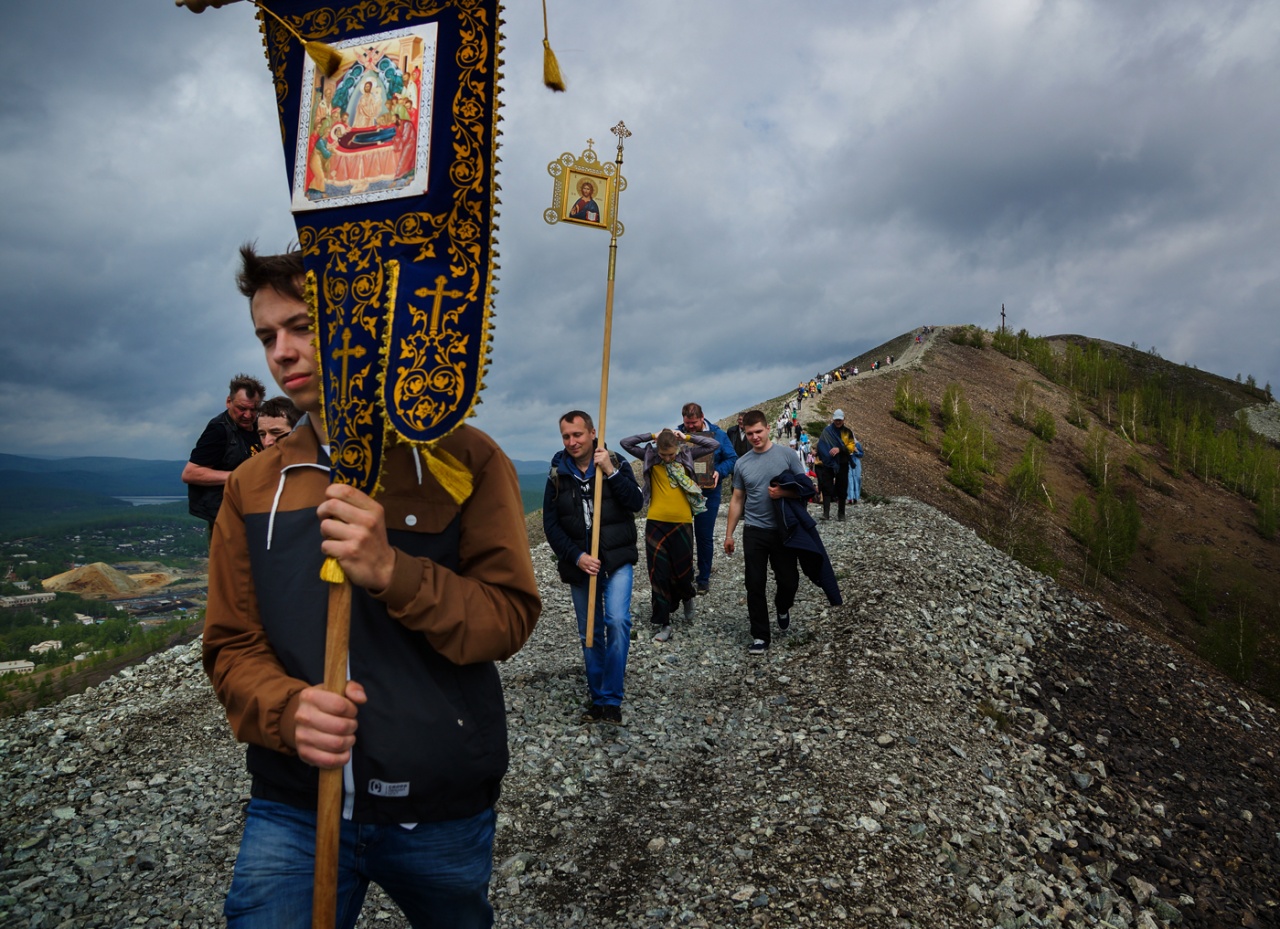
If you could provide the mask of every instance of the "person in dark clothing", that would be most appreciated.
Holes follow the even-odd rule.
[[[544,493],[543,522],[545,536],[556,557],[560,578],[570,585],[583,653],[591,702],[585,720],[620,724],[625,672],[631,631],[630,606],[634,566],[638,560],[636,516],[645,503],[631,467],[599,444],[591,417],[581,410],[566,412],[559,422],[564,449],[553,457]],[[590,554],[593,521],[594,487],[597,471],[602,477],[598,558]],[[586,649],[587,611],[591,576],[597,576],[592,648]]]
[[[832,421],[823,431],[817,444],[817,463],[816,470],[822,497],[823,519],[830,519],[830,505],[833,498],[837,503],[838,520],[845,520],[849,460],[854,446],[852,431],[845,426],[843,409],[836,409],[832,415]]]
[[[746,438],[742,423],[744,413],[739,413],[737,417],[737,424],[729,428],[726,433],[732,445],[737,456],[740,457],[747,453],[751,447]],[[788,419],[787,426],[789,428],[790,421]]]
[[[258,408],[265,394],[263,384],[251,376],[239,374],[230,381],[225,411],[209,421],[192,451],[181,475],[182,481],[188,485],[189,513],[208,522],[211,540],[213,526],[222,502],[224,487],[231,472],[242,463],[262,450],[262,443],[256,431],[256,420]]]

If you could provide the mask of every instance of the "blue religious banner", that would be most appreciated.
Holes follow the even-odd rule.
[[[324,387],[324,414],[337,478],[372,494],[378,486],[384,444],[403,441],[420,447],[433,474],[458,498],[469,481],[455,460],[430,448],[473,413],[486,365],[493,289],[499,10],[497,0],[364,0],[321,4],[310,0],[266,0],[270,15],[258,12],[276,93],[297,234],[307,273],[306,298],[316,319]],[[341,59],[328,75],[309,57],[299,37],[328,45]]]

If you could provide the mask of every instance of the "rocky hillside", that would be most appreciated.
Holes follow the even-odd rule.
[[[941,327],[920,346],[907,335],[854,360],[863,371],[858,377],[833,385],[802,408],[801,421],[826,421],[833,409],[842,408],[866,447],[864,488],[873,495],[907,496],[930,503],[1006,551],[1015,548],[1083,597],[1100,599],[1116,617],[1217,664],[1274,702],[1280,698],[1280,539],[1261,536],[1256,504],[1212,481],[1204,481],[1185,466],[1174,470],[1167,450],[1155,442],[1128,442],[1119,427],[1115,401],[1081,409],[1080,427],[1070,423],[1074,395],[1023,361],[1015,361],[993,350],[987,333],[985,349],[952,343],[953,328]],[[1107,432],[1117,495],[1133,497],[1141,523],[1136,551],[1121,575],[1113,579],[1086,566],[1083,547],[1070,533],[1073,501],[1098,498],[1084,467],[1090,427]],[[1196,401],[1225,428],[1237,410],[1247,410],[1255,430],[1275,442],[1280,436],[1280,403],[1257,404],[1258,390],[1121,346],[1099,343],[1138,377],[1160,378]],[[993,449],[994,471],[983,476],[980,495],[967,494],[947,480],[949,467],[942,452],[941,399],[952,384],[986,426]],[[1016,399],[1023,384],[1033,405],[1051,413],[1057,435],[1043,446],[1045,506],[1021,507],[1009,491],[1008,478],[1032,438],[1031,430],[1015,423]],[[893,416],[896,386],[907,375],[931,408],[926,429],[913,428]],[[1060,354],[1067,344],[1088,344],[1077,336],[1058,336],[1049,340]],[[762,405],[771,415],[781,408],[782,396]],[[882,362],[880,371],[868,372],[873,357]],[[887,354],[895,355],[894,365],[883,365]]]
[[[585,725],[579,720],[586,696],[570,601],[544,542],[533,549],[546,609],[532,640],[504,668],[512,764],[501,803],[492,897],[499,927],[769,927],[1268,926],[1280,917],[1280,732],[1275,711],[1177,649],[1135,632],[1102,607],[1015,563],[935,508],[901,497],[852,508],[848,521],[821,524],[847,602],[832,608],[805,584],[790,631],[762,658],[749,658],[740,558],[722,558],[697,616],[664,645],[650,641],[644,583],[638,582],[624,726]],[[217,927],[248,795],[241,748],[232,742],[191,646],[169,651],[63,703],[0,723],[0,925],[32,927]],[[360,926],[403,927],[402,917],[384,898],[370,896]]]

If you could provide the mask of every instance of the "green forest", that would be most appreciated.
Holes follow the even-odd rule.
[[[207,536],[204,522],[187,515],[185,502],[150,506],[126,506],[120,509],[100,510],[92,507],[69,512],[34,512],[0,530],[0,561],[15,580],[43,579],[70,569],[73,565],[100,562],[110,564],[127,561],[156,561],[175,568],[191,568],[199,564],[207,554]]]
[[[1067,344],[1064,352],[1055,352],[1048,339],[1030,336],[1024,329],[1016,334],[996,331],[991,346],[1011,358],[1028,362],[1049,380],[1070,390],[1076,407],[1088,406],[1124,444],[1155,443],[1165,448],[1170,475],[1176,479],[1186,471],[1244,497],[1255,505],[1258,533],[1268,539],[1276,536],[1280,514],[1280,454],[1269,442],[1253,433],[1229,396],[1212,385],[1212,376],[1197,372],[1179,379],[1176,367],[1164,365],[1144,370],[1137,362],[1144,356],[1135,350],[1128,358],[1092,342]],[[1096,450],[1089,477],[1100,492],[1108,490],[1110,473],[1118,462],[1112,457],[1108,439],[1099,433],[1090,444]],[[1271,384],[1259,389],[1251,375],[1242,385],[1261,402],[1272,400]],[[1068,417],[1070,423],[1082,425],[1082,418]]]
[[[0,609],[0,661],[30,660],[40,667],[65,664],[76,654],[126,644],[139,627],[133,618],[118,610],[109,601],[85,599],[71,593],[58,593],[54,601],[26,606]],[[39,654],[29,653],[30,646],[49,640],[63,642],[62,648]],[[0,590],[6,596],[25,592],[9,584],[2,584]],[[76,619],[76,613],[92,617],[94,621],[87,625]]]

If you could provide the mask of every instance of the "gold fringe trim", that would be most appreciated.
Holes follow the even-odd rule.
[[[331,557],[327,557],[323,563],[320,572],[320,578],[324,581],[331,584],[342,584],[347,580],[344,572],[336,558]]]
[[[458,459],[438,447],[422,447],[420,451],[431,474],[458,505],[462,504],[472,495],[474,487],[473,475]]]
[[[321,333],[321,318],[317,279],[314,271],[307,271],[305,276],[303,296],[308,308],[315,337],[313,340],[315,369],[317,374],[321,399],[320,408],[320,420],[326,436],[328,435],[328,420],[324,392],[325,388],[324,379],[325,368],[322,362],[320,343]]]

